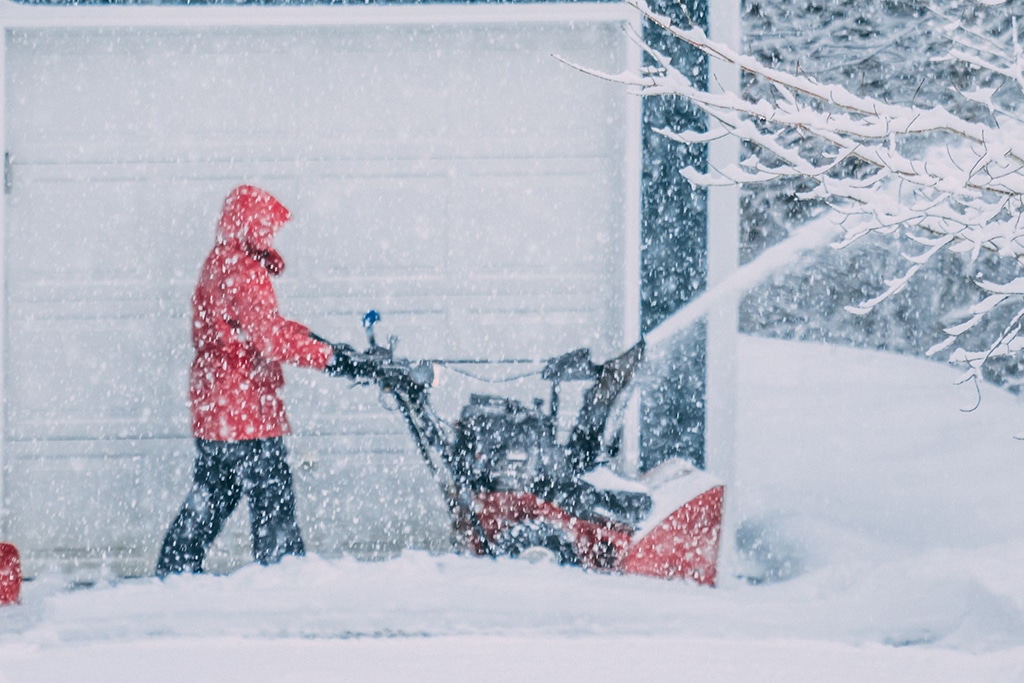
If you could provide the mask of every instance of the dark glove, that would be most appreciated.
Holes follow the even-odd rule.
[[[352,359],[352,355],[355,354],[355,349],[350,345],[343,343],[331,344],[333,352],[333,356],[325,367],[324,372],[330,376],[336,378],[345,377],[356,378],[356,366]]]

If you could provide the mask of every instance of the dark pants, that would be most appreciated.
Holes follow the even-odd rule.
[[[242,494],[247,496],[249,505],[253,559],[263,565],[278,562],[285,554],[304,555],[304,546],[295,517],[295,498],[291,472],[285,460],[286,452],[282,438],[273,438],[231,442],[212,441],[196,439],[198,453],[194,468],[194,482],[178,514],[166,534],[156,567],[157,576],[185,572],[201,572],[206,552],[237,505]]]

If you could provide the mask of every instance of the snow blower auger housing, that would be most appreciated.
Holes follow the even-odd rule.
[[[453,426],[439,418],[430,406],[429,394],[435,375],[434,362],[416,362],[394,357],[392,344],[385,348],[376,344],[373,326],[381,317],[373,310],[362,320],[370,343],[365,353],[351,352],[348,360],[355,380],[376,384],[383,393],[393,396],[418,449],[442,493],[452,521],[453,546],[460,551],[481,555],[533,558],[544,557],[594,570],[688,579],[714,586],[720,534],[723,487],[714,477],[679,460],[667,462],[635,480],[623,478],[604,465],[616,457],[622,430],[609,429],[609,418],[625,396],[644,354],[643,340],[604,364],[593,364],[588,349],[578,349],[546,361],[540,376],[552,385],[547,412],[538,398],[530,406],[514,399],[474,393]],[[565,444],[557,441],[559,386],[569,381],[590,383]]]

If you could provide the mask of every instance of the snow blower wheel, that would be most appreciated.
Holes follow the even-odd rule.
[[[562,565],[578,565],[580,561],[572,540],[565,531],[549,523],[532,520],[516,523],[501,533],[495,541],[498,550],[509,557],[523,559],[533,562],[537,562],[547,559],[553,560]]]

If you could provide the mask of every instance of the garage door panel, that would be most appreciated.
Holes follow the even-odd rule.
[[[41,161],[138,158],[187,158],[189,154],[214,154],[217,158],[278,156],[283,148],[303,150],[305,156],[354,153],[360,158],[390,156],[397,150],[417,156],[456,153],[468,142],[490,156],[601,153],[607,143],[591,129],[606,126],[608,116],[621,117],[616,86],[578,73],[550,56],[559,53],[598,68],[622,65],[625,45],[615,26],[582,24],[576,27],[539,26],[532,30],[498,25],[473,29],[440,26],[428,31],[413,27],[362,27],[278,30],[211,29],[201,32],[168,29],[12,31],[8,81],[20,95],[10,102],[8,116],[25,124],[11,130],[9,142],[24,158]],[[231,117],[209,116],[216,111],[231,111]],[[103,80],[81,76],[93,73],[105,73]],[[572,101],[554,95],[572,90]]]
[[[119,185],[97,193],[93,188],[77,184],[58,183],[47,186],[35,185],[9,204],[13,220],[17,220],[22,207],[30,205],[34,220],[32,230],[10,231],[5,247],[19,256],[8,261],[15,281],[32,281],[50,276],[55,280],[84,280],[110,278],[144,278],[154,267],[157,256],[150,248],[140,253],[138,244],[125,238],[136,232],[139,221],[136,208],[140,205],[129,186]],[[44,251],[34,247],[34,243],[48,244],[50,249]]]
[[[70,277],[65,282],[47,279],[13,285],[8,295],[9,301],[8,315],[12,320],[59,318],[83,318],[94,319],[98,316],[117,318],[136,318],[152,315],[155,307],[169,317],[184,318],[189,311],[189,302],[195,282],[186,285],[182,282],[159,285],[151,281],[135,284],[128,289],[123,282],[109,281],[74,282]],[[198,274],[198,262],[194,269]]]
[[[437,225],[444,220],[447,184],[443,178],[406,173],[387,176],[335,178],[327,182],[315,178],[312,182],[320,199],[301,204],[294,223],[281,232],[278,243],[279,249],[299,273],[318,278],[378,273],[429,275],[439,274],[445,265],[446,240]]]
[[[213,243],[213,228],[222,198],[231,181],[210,181],[202,178],[183,183],[172,175],[154,173],[129,180],[110,180],[107,165],[87,164],[71,175],[42,165],[16,165],[16,182],[7,204],[6,266],[13,297],[17,298],[21,289],[44,286],[84,288],[89,300],[96,300],[106,288],[106,298],[127,299],[149,289],[186,284],[193,287],[198,265]]]
[[[223,196],[241,181],[274,191],[295,215],[276,242],[289,267],[276,282],[282,312],[330,339],[364,346],[360,317],[371,307],[383,313],[377,338],[398,335],[398,355],[433,359],[543,358],[586,344],[604,358],[624,342],[625,174],[629,97],[615,86],[579,73],[552,59],[552,52],[613,72],[623,67],[627,44],[615,22],[571,25],[531,24],[174,29],[52,29],[9,32],[7,57],[7,136],[13,183],[6,200],[5,488],[11,537],[26,549],[29,567],[107,564],[129,574],[151,572],[160,537],[185,492],[193,458],[187,403],[190,299],[200,265],[211,246]],[[407,546],[443,548],[447,533],[443,504],[398,415],[375,391],[304,369],[286,368],[285,398],[295,433],[288,440],[299,496],[299,516],[310,550],[328,555],[348,551],[386,554]],[[477,378],[443,367],[433,398],[440,414],[452,420],[470,392],[507,394],[525,401],[548,396],[535,376],[508,384],[506,375],[531,368],[494,365]],[[249,562],[247,524],[239,511],[210,555],[211,570]]]
[[[191,359],[186,320],[136,319],[106,319],[98,318],[24,320],[9,328],[8,376],[6,385],[7,439],[56,438],[116,438],[188,435],[187,394],[188,367]]]
[[[180,501],[191,475],[192,439],[101,442],[74,440],[8,444],[5,451],[8,519],[6,536],[21,549],[26,574],[32,576],[55,571],[93,581],[102,569],[125,575],[151,574],[161,538]]]
[[[506,324],[511,314],[498,312],[476,313],[463,317],[453,325],[453,331],[468,348],[489,348],[488,357],[501,358],[551,358],[565,351],[582,346],[598,346],[596,353],[602,353],[617,340],[605,338],[597,331],[606,330],[605,322],[590,312],[570,311],[531,312],[525,313],[520,311],[515,314],[518,325],[513,330]]]
[[[454,189],[452,196],[457,218],[452,226],[451,245],[451,266],[465,274],[467,281],[477,275],[499,270],[517,275],[558,272],[570,277],[583,273],[600,273],[610,277],[622,259],[623,245],[613,240],[614,222],[608,219],[619,212],[613,198],[595,193],[595,186],[604,178],[592,173],[551,176],[537,174],[528,183],[511,181],[508,177],[477,177]],[[563,229],[566,225],[577,226],[571,230]]]

